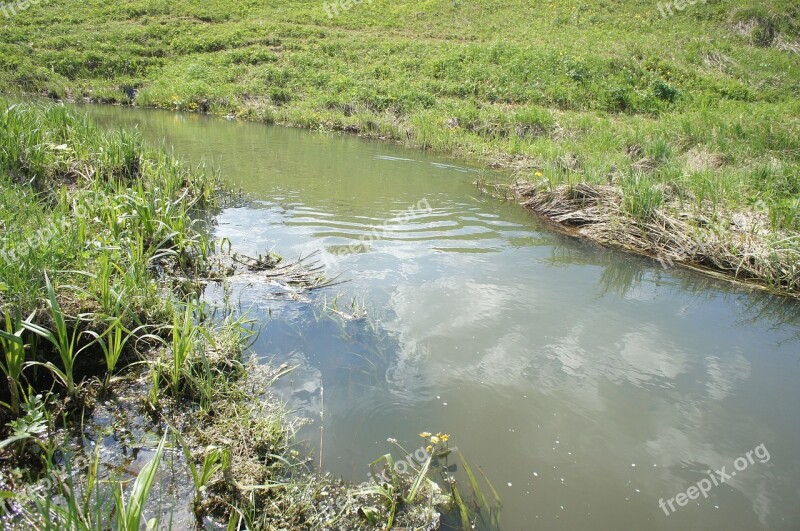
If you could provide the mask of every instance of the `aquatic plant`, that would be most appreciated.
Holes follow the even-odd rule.
[[[107,389],[115,373],[119,361],[128,342],[132,339],[139,341],[149,338],[156,340],[160,338],[151,334],[144,335],[139,336],[138,333],[147,327],[144,325],[140,326],[129,332],[124,326],[122,317],[117,316],[107,319],[104,323],[106,329],[101,335],[93,331],[86,331],[86,334],[95,338],[95,343],[99,345],[103,353],[106,364],[106,368],[103,380],[103,388]],[[124,315],[127,313],[123,311],[115,315]]]
[[[3,353],[5,363],[0,363],[0,368],[5,375],[8,386],[11,403],[6,405],[13,415],[18,415],[20,411],[21,378],[26,356],[25,343],[23,337],[25,328],[22,324],[22,320],[18,310],[14,311],[6,309],[4,313],[4,319],[5,329],[0,329],[0,347]],[[26,320],[30,324],[35,314],[31,314]]]
[[[230,450],[226,448],[210,445],[203,449],[201,454],[202,460],[199,468],[195,460],[195,456],[186,440],[181,436],[179,431],[173,429],[173,435],[178,444],[181,448],[188,467],[191,474],[192,481],[195,488],[195,493],[193,502],[196,511],[199,510],[203,495],[207,489],[212,478],[219,473],[230,466]]]
[[[361,502],[356,504],[359,514],[372,525],[385,525],[387,529],[393,526],[397,515],[418,503],[431,504],[438,507],[446,513],[454,511],[460,520],[462,530],[473,528],[480,521],[482,528],[499,529],[500,500],[491,484],[486,480],[495,495],[493,503],[489,503],[466,460],[456,447],[450,447],[450,434],[422,432],[423,446],[418,452],[410,453],[394,439],[388,440],[407,456],[403,461],[396,461],[390,452],[370,463],[374,481],[351,493],[356,497],[363,496],[374,497],[383,502],[383,508]],[[454,452],[458,453],[470,485],[464,488],[455,476],[456,466],[447,462]],[[441,489],[445,489],[450,496],[441,495]],[[470,494],[466,497],[467,488]]]
[[[115,485],[114,494],[116,513],[115,528],[120,531],[140,531],[145,505],[152,489],[165,447],[166,439],[166,434],[161,440],[156,450],[155,456],[144,466],[137,476],[126,501],[123,492],[122,484]],[[156,527],[156,520],[147,521],[147,528],[152,529]]]
[[[180,396],[186,362],[197,346],[197,340],[200,332],[194,321],[194,315],[195,303],[190,300],[185,304],[183,312],[175,311],[173,319],[173,324],[171,330],[170,360],[165,364],[168,368],[167,373],[173,394],[176,398]]]
[[[0,450],[10,445],[19,445],[19,443],[25,443],[29,440],[37,440],[38,437],[47,431],[48,427],[48,419],[44,408],[47,404],[47,400],[44,399],[42,395],[36,395],[29,393],[21,407],[26,414],[9,422],[10,436],[0,442]]]
[[[67,393],[70,397],[74,397],[76,393],[75,376],[74,372],[75,362],[79,354],[92,346],[93,342],[89,342],[79,347],[79,340],[85,333],[80,327],[91,320],[91,314],[79,314],[76,318],[71,330],[67,323],[67,316],[62,310],[54,288],[47,274],[45,272],[45,280],[48,296],[47,303],[50,310],[50,315],[55,330],[52,331],[40,325],[30,322],[22,322],[25,328],[50,342],[59,356],[63,369],[58,368],[55,364],[49,361],[44,363],[34,361],[28,362],[33,365],[41,365],[50,370],[55,377],[66,387]]]

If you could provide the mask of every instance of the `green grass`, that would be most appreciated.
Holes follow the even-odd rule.
[[[399,3],[383,0],[354,4],[330,19],[320,0],[197,3],[138,0],[121,4],[66,1],[29,9],[6,21],[0,44],[0,90],[186,110],[199,110],[314,128],[334,129],[394,140],[500,166],[521,168],[530,176],[540,171],[550,183],[577,182],[602,183],[614,172],[638,183],[628,201],[635,216],[648,211],[654,198],[640,191],[668,185],[681,194],[688,209],[753,210],[766,213],[771,231],[800,231],[800,61],[800,13],[795,1],[776,0],[768,2],[717,0],[690,5],[665,19],[654,1],[569,0],[558,2],[435,0]]]
[[[124,133],[102,134],[82,116],[58,106],[33,106],[0,100],[0,225],[3,229],[0,240],[3,259],[0,263],[0,305],[12,300],[26,313],[36,308],[47,291],[44,272],[49,271],[56,290],[68,285],[81,285],[82,289],[71,291],[68,309],[91,309],[108,314],[129,312],[129,319],[141,314],[157,297],[156,285],[146,269],[157,261],[170,259],[178,270],[193,267],[208,256],[210,244],[201,233],[191,227],[189,210],[206,206],[218,185],[213,176],[201,177],[190,173],[159,151],[144,151],[139,137]]]
[[[4,490],[1,496],[17,500],[41,528],[103,529],[108,525],[109,501],[96,499],[97,478],[90,473],[76,479],[54,456],[76,451],[57,432],[79,428],[98,396],[116,393],[114,375],[125,370],[129,379],[143,359],[157,364],[157,346],[173,327],[183,337],[204,336],[215,342],[216,331],[202,320],[192,320],[191,306],[182,304],[185,294],[170,287],[173,276],[194,277],[206,271],[215,246],[199,224],[190,220],[217,206],[218,175],[189,173],[179,162],[160,151],[146,147],[138,135],[125,132],[102,133],[83,116],[58,105],[21,104],[0,98],[0,254],[0,314],[4,320],[0,337],[0,364],[6,377],[0,387],[0,439],[0,473],[6,482],[17,471],[34,484],[41,472],[60,473],[62,478],[42,497],[29,498]],[[120,488],[115,491],[115,529],[139,529],[142,513],[164,445],[139,475],[127,497]],[[242,351],[235,348],[247,336],[225,337],[226,354],[234,360]],[[181,388],[191,375],[176,374],[175,388]],[[68,503],[51,503],[49,495],[61,495]],[[77,504],[76,489],[85,493],[83,504]]]
[[[18,383],[21,379],[26,357],[25,344],[23,337],[25,330],[21,316],[18,310],[5,309],[4,313],[5,329],[0,329],[0,348],[4,354],[4,362],[0,366],[8,381],[16,384],[9,386],[9,402],[4,404],[12,415],[20,415],[20,389]],[[32,319],[33,315],[28,320]]]
[[[162,152],[146,149],[138,136],[122,132],[106,134],[99,131],[83,117],[62,107],[19,104],[0,99],[0,246],[0,309],[5,317],[3,345],[6,361],[4,368],[14,385],[5,395],[12,399],[11,409],[18,411],[18,396],[23,387],[22,367],[37,365],[46,367],[73,398],[78,393],[76,374],[104,359],[108,378],[114,371],[131,336],[145,336],[145,325],[154,327],[169,319],[172,309],[163,296],[163,281],[153,274],[155,266],[170,274],[192,275],[204,269],[214,245],[189,213],[213,206],[213,195],[218,187],[217,177],[192,174]],[[35,366],[26,372],[33,377]],[[31,332],[24,337],[20,330]],[[32,315],[23,321],[21,315]]]

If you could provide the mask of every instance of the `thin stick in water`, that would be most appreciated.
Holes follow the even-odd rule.
[[[323,464],[323,443],[324,421],[324,386],[320,386],[321,405],[321,409],[320,416],[321,420],[320,433],[319,460],[319,468],[321,472]]]

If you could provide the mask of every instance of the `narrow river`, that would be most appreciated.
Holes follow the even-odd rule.
[[[800,523],[800,370],[800,302],[745,291],[722,282],[554,234],[521,208],[479,194],[472,184],[480,172],[448,160],[386,144],[305,131],[165,112],[90,106],[87,110],[106,127],[137,126],[150,141],[164,142],[191,163],[213,162],[229,185],[253,196],[250,206],[227,209],[218,217],[217,236],[230,238],[235,250],[252,255],[272,248],[288,259],[318,251],[329,272],[347,282],[312,293],[316,306],[275,299],[261,285],[237,285],[233,295],[263,327],[254,349],[266,362],[298,366],[276,386],[291,407],[312,420],[301,434],[322,457],[323,468],[348,480],[365,481],[369,462],[392,449],[386,438],[395,438],[407,448],[420,447],[419,431],[446,432],[471,463],[485,473],[503,498],[502,529],[799,529]],[[350,313],[353,299],[368,312],[368,319],[343,320],[324,317],[323,304]]]

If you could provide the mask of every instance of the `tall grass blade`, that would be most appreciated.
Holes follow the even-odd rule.
[[[126,504],[123,497],[121,484],[115,488],[115,496],[117,503],[117,519],[115,528],[120,531],[139,531],[142,523],[144,508],[153,486],[165,447],[166,439],[166,434],[161,440],[154,457],[149,463],[142,468],[134,483]]]
[[[430,453],[415,478],[409,491],[407,502],[412,503],[416,497],[422,484],[426,480],[428,471],[429,471],[433,457]]]

